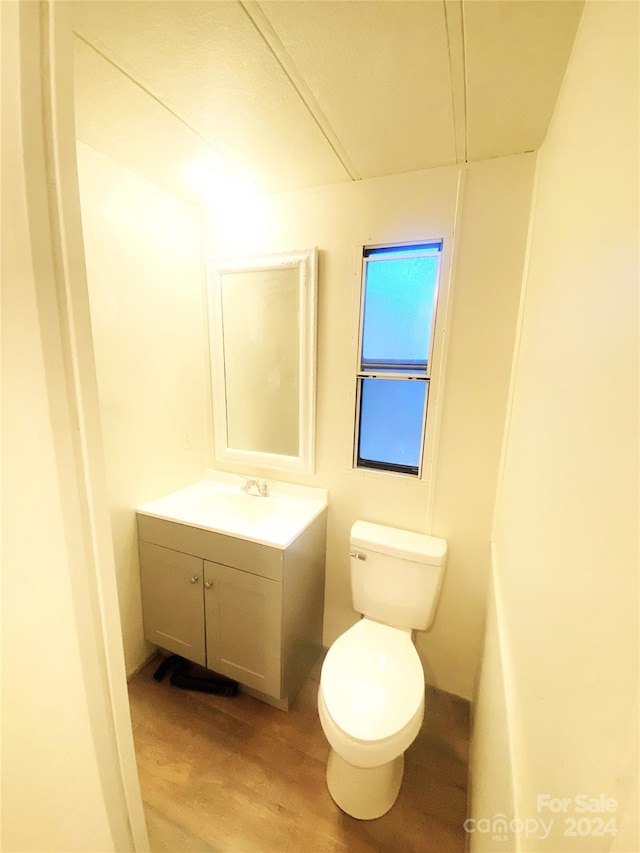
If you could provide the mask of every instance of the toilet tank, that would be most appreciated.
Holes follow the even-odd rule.
[[[447,544],[445,540],[413,532],[357,520],[351,529],[350,544],[350,563],[353,607],[366,617],[394,626],[422,630],[427,629],[432,623],[442,581],[447,552]]]

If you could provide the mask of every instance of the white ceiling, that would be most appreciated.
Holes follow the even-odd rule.
[[[265,192],[280,192],[534,150],[542,144],[560,87],[582,9],[582,0],[271,0],[148,0],[73,3],[75,38],[76,133],[80,139],[179,195],[192,195],[185,177],[190,166],[206,157],[244,169]]]

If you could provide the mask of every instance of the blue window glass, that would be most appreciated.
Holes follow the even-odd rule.
[[[360,428],[358,454],[358,464],[417,474],[419,470],[425,400],[428,389],[428,381],[420,380],[362,378],[360,398]]]
[[[429,351],[438,269],[438,256],[424,256],[415,258],[394,257],[390,259],[368,260],[366,264],[362,348],[362,365],[364,369],[382,365],[426,370]]]
[[[419,475],[428,393],[429,360],[435,316],[440,257],[442,241],[417,245],[379,247],[364,250],[364,267],[360,363],[358,373],[358,394],[359,404],[355,454],[357,466]]]

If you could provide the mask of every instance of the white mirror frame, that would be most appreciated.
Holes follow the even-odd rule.
[[[310,474],[314,472],[315,456],[316,356],[317,290],[317,248],[251,257],[211,260],[207,264],[207,280],[214,442],[215,464],[236,463],[250,471],[252,466],[270,469]],[[291,456],[230,447],[228,441],[227,416],[227,397],[225,380],[222,302],[222,279],[225,273],[288,269],[297,267],[299,286],[299,416],[298,433],[299,437],[298,456]]]

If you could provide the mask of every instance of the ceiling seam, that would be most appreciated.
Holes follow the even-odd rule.
[[[442,0],[444,14],[449,64],[449,76],[451,91],[451,106],[454,136],[454,146],[456,154],[456,162],[468,161],[467,91],[466,78],[466,62],[464,38],[463,5],[463,0]],[[456,55],[455,44],[457,40],[459,48],[459,60],[462,70],[461,76],[456,73]],[[459,40],[454,38],[455,23],[459,24]],[[462,90],[462,96],[458,96],[458,83]],[[449,13],[454,9],[458,10],[454,16]]]
[[[221,159],[238,171],[246,173],[245,169],[222,151],[179,113],[169,106],[156,94],[142,83],[106,52],[97,46],[89,37],[78,30],[74,28],[74,35],[98,55],[121,73],[138,88],[151,98],[167,112],[185,126],[201,140]]]
[[[467,74],[466,51],[465,14],[464,0],[461,0],[460,10],[461,12],[461,26],[462,48],[463,82],[463,102],[464,126],[465,162],[469,162],[468,127],[468,97]]]
[[[331,124],[318,103],[303,77],[257,0],[237,0],[258,34],[269,50],[302,101],[314,122],[349,176],[353,180],[361,180],[358,171],[340,141]]]

